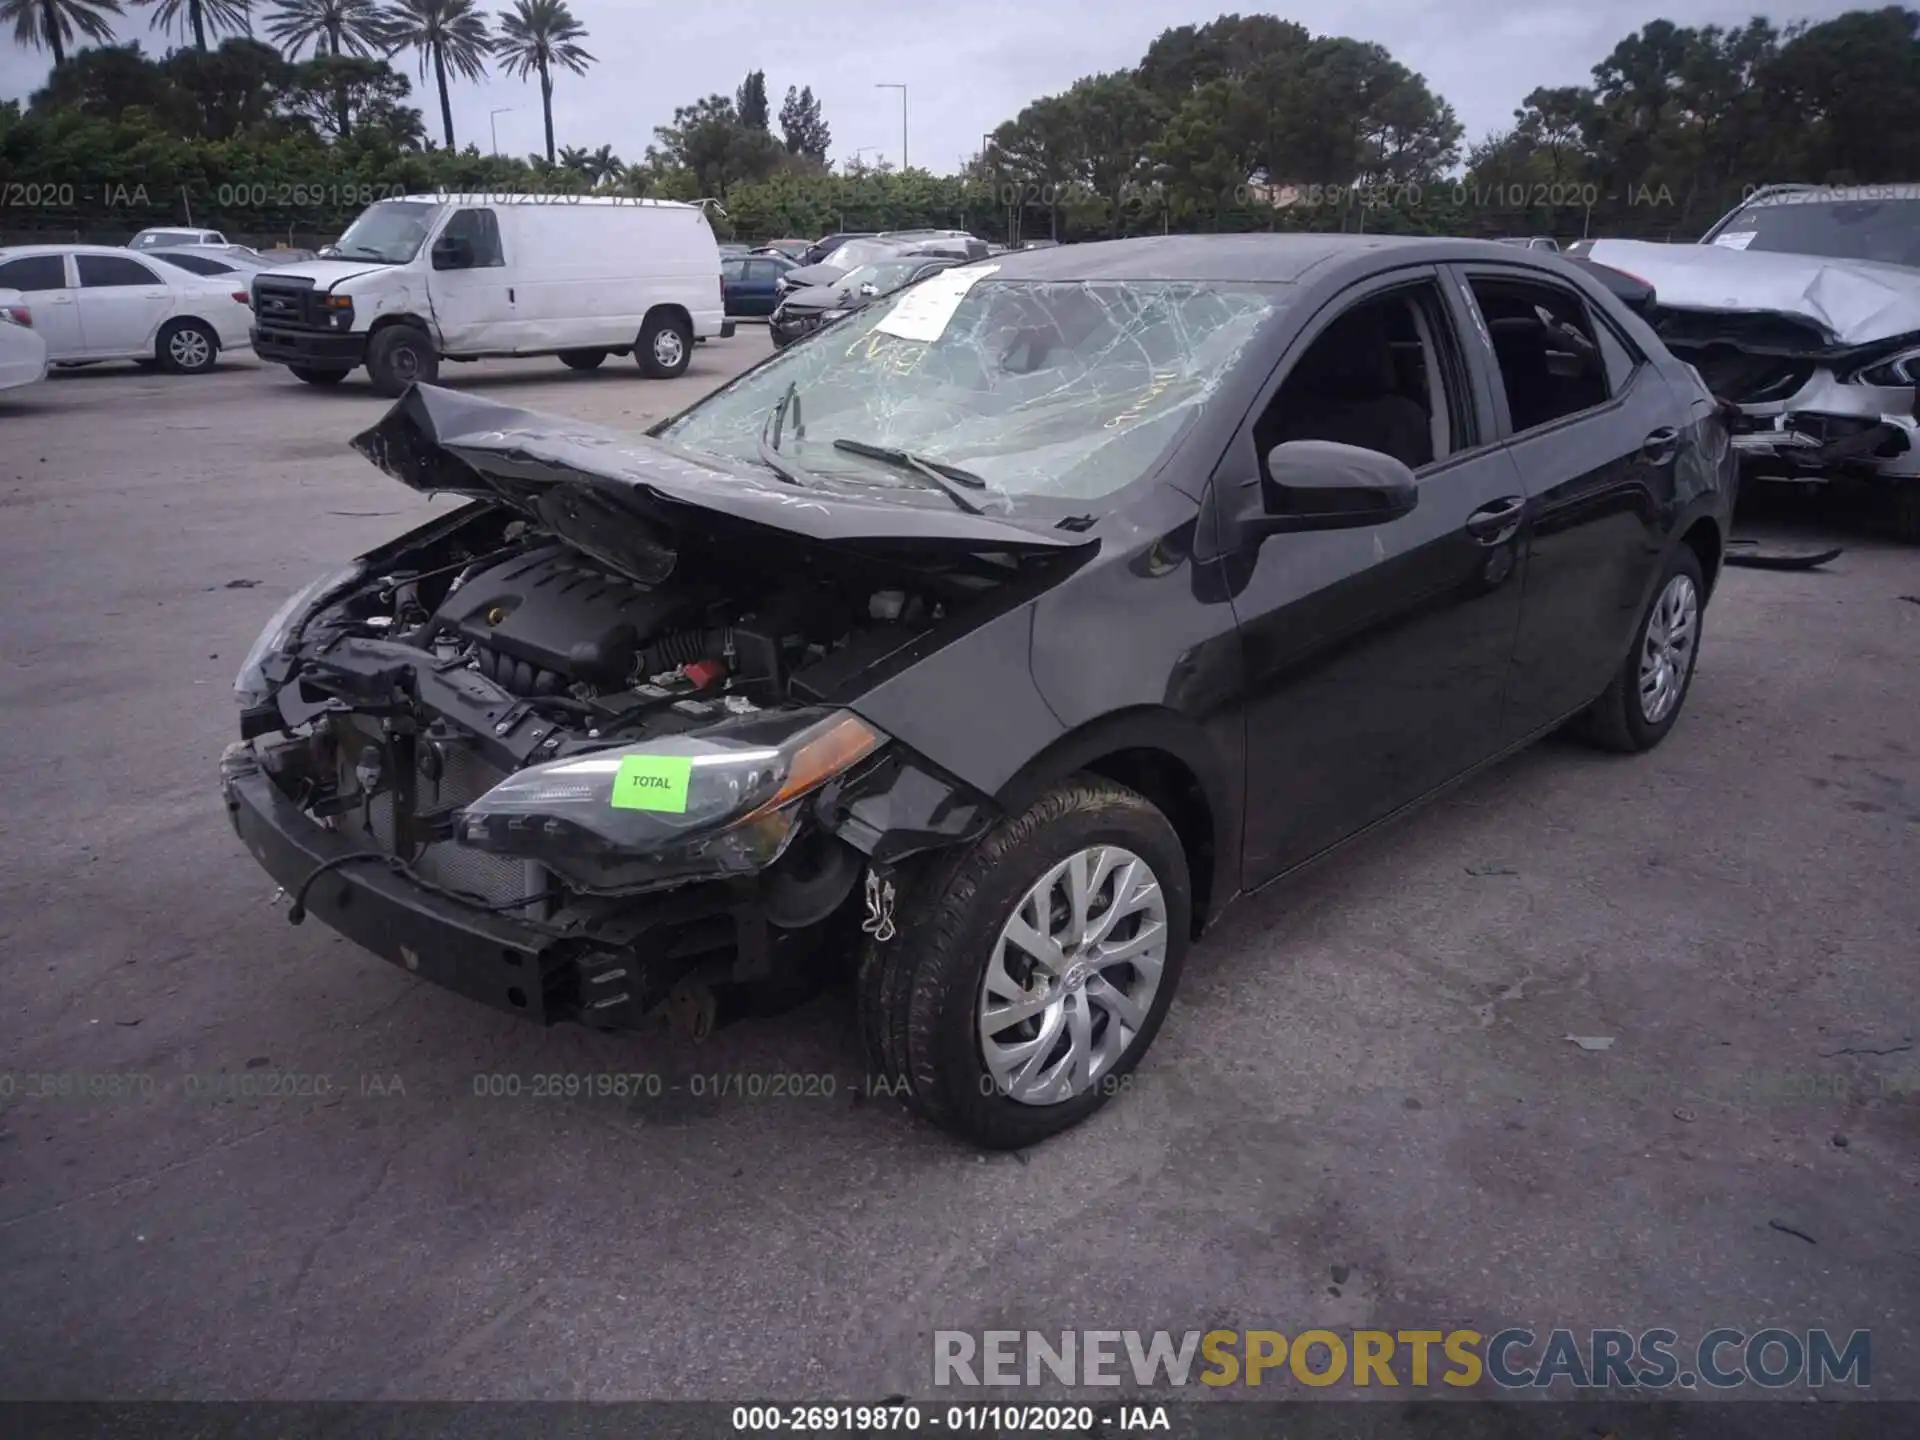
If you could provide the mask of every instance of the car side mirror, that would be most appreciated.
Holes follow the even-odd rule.
[[[1398,459],[1375,450],[1327,441],[1303,440],[1282,443],[1269,451],[1265,509],[1247,522],[1256,536],[1303,531],[1357,528],[1390,522],[1412,512],[1418,501],[1418,485],[1412,470]]]
[[[434,244],[431,252],[433,268],[437,270],[459,270],[472,268],[474,263],[474,251],[471,242],[463,237],[442,235]]]

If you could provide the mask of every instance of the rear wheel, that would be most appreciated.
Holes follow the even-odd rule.
[[[1577,724],[1580,735],[1601,748],[1627,753],[1646,751],[1659,743],[1676,723],[1690,687],[1698,655],[1705,587],[1699,560],[1691,548],[1683,543],[1677,547],[1636,634],[1635,645],[1606,691]]]
[[[202,374],[213,369],[217,360],[219,345],[218,337],[209,325],[197,319],[181,319],[170,322],[161,329],[156,341],[156,361],[162,369],[172,374]]]
[[[1894,496],[1893,529],[1895,538],[1908,544],[1920,544],[1920,477],[1901,482]]]
[[[288,367],[291,374],[307,384],[318,386],[331,386],[342,382],[350,373],[348,369],[299,365],[292,365]]]
[[[911,876],[895,907],[900,932],[889,941],[869,940],[860,965],[860,1010],[869,1058],[887,1088],[933,1122],[991,1149],[1020,1148],[1077,1125],[1120,1090],[1157,1033],[1173,995],[1190,934],[1190,889],[1184,849],[1166,817],[1141,795],[1105,780],[1084,776],[1062,783],[970,849]]]
[[[424,332],[411,325],[394,325],[375,334],[368,344],[366,364],[376,393],[390,398],[400,396],[414,383],[431,384],[437,377],[439,361],[431,340]]]
[[[643,373],[647,378],[662,379],[676,378],[685,372],[690,363],[694,339],[691,329],[684,320],[672,315],[652,315],[646,320],[635,353]]]
[[[608,351],[601,349],[579,349],[561,352],[559,358],[569,368],[580,371],[590,371],[598,368],[607,359]]]

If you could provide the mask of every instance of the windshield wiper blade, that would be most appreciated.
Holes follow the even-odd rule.
[[[957,507],[970,514],[979,515],[987,513],[966,495],[960,486],[978,489],[988,488],[984,480],[968,471],[897,448],[876,445],[841,437],[832,441],[835,449],[876,459],[923,476],[949,497]]]
[[[798,408],[797,382],[793,382],[768,417],[759,438],[758,446],[761,462],[787,483],[803,487],[814,482],[814,476],[779,454],[778,444],[788,410],[794,410],[796,435],[805,435]]]

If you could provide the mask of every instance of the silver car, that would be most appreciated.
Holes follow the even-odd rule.
[[[147,256],[202,276],[216,277],[230,275],[250,276],[254,272],[270,268],[273,263],[246,247],[235,245],[196,245],[190,246],[145,248],[142,252]]]
[[[1652,323],[1675,354],[1693,364],[1716,394],[1739,405],[1745,419],[1733,441],[1755,476],[1811,480],[1854,477],[1895,487],[1902,534],[1920,541],[1920,418],[1916,414],[1916,387],[1920,385],[1920,183],[1840,187],[1766,186],[1722,219],[1696,245],[1596,240],[1588,258],[1641,279],[1654,289]]]
[[[141,230],[128,243],[127,248],[140,250],[186,246],[227,246],[229,243],[223,233],[215,230],[187,227],[159,227]]]

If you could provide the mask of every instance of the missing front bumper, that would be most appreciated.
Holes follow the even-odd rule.
[[[299,894],[307,914],[384,960],[420,978],[506,1013],[541,1024],[573,1021],[607,1029],[638,1029],[692,976],[711,969],[729,975],[767,962],[767,925],[749,895],[717,886],[693,886],[635,903],[603,923],[572,929],[511,919],[425,888],[377,857],[347,862],[349,855],[368,856],[365,846],[320,826],[278,789],[244,742],[231,748],[220,766],[223,800],[236,832],[269,875],[291,894]]]
[[[1914,415],[1915,397],[1911,388],[1845,384],[1830,369],[1816,369],[1794,394],[1782,399],[1741,404],[1742,419],[1731,442],[1750,470],[1813,480],[1828,471],[1891,479],[1920,477],[1920,420]]]

